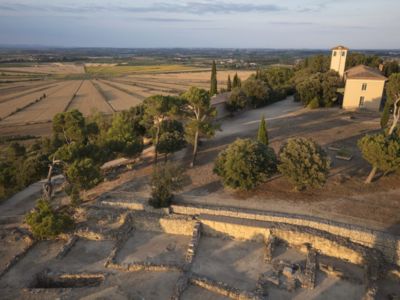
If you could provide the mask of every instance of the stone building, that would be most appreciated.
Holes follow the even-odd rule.
[[[381,74],[380,70],[363,65],[356,66],[345,71],[347,54],[349,49],[343,46],[339,46],[332,48],[331,65],[330,69],[338,72],[340,76],[345,82],[345,87],[342,107],[349,110],[360,109],[366,109],[375,111],[379,111],[384,91],[385,83],[387,78]]]

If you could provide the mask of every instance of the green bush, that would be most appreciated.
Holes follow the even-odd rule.
[[[276,157],[273,149],[268,147],[264,144],[250,139],[238,139],[219,154],[215,162],[214,172],[221,177],[224,185],[235,189],[244,190],[249,190],[254,188],[273,174],[276,170]]]
[[[308,107],[308,108],[313,109],[319,108],[320,107],[319,100],[318,98],[314,98],[309,102]]]
[[[233,112],[239,111],[245,109],[248,103],[246,95],[242,89],[238,87],[232,89],[231,93],[227,102],[226,103],[226,107],[228,111]]]
[[[323,149],[316,143],[311,140],[304,138],[291,138],[281,147],[279,155],[280,162],[277,169],[299,190],[302,190],[309,187],[322,187],[326,181],[330,165],[330,161]]]
[[[170,206],[171,202],[173,198],[173,192],[180,190],[183,186],[185,178],[184,172],[182,168],[170,163],[167,163],[162,165],[158,165],[154,168],[151,181],[152,192],[151,193],[151,197],[149,200],[150,205],[156,208],[166,207]]]
[[[35,209],[26,215],[25,219],[31,230],[34,237],[40,239],[54,238],[61,233],[67,231],[73,227],[73,219],[68,215],[64,213],[55,212],[52,208],[49,201],[42,199],[40,199],[37,204]]]

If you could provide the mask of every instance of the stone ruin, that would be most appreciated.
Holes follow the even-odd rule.
[[[20,228],[13,229],[26,239],[24,247],[0,269],[0,292],[8,298],[30,298],[29,294],[50,295],[55,297],[74,298],[99,290],[103,287],[120,289],[124,293],[131,293],[117,282],[124,282],[117,276],[134,276],[130,280],[141,282],[135,276],[148,276],[142,274],[172,274],[173,278],[169,292],[164,295],[164,299],[185,299],[187,291],[194,287],[198,287],[213,294],[232,299],[268,299],[281,293],[289,299],[300,291],[319,290],[319,279],[322,275],[354,285],[361,289],[364,299],[376,299],[379,294],[379,282],[391,266],[391,274],[397,274],[380,251],[370,248],[335,235],[308,227],[294,225],[283,222],[268,222],[205,214],[184,214],[166,210],[154,210],[150,208],[134,209],[109,205],[105,207],[99,202],[86,207],[83,213],[89,214],[93,222],[81,222],[73,233],[63,236],[57,242],[60,246],[52,257],[36,269],[27,271],[26,280],[22,277],[19,283],[13,282],[16,275],[24,273],[18,268],[19,264],[29,263],[27,256],[44,242],[35,241],[28,232]],[[210,258],[202,256],[202,243],[209,238],[209,242],[222,241],[231,241],[255,243],[261,245],[262,252],[256,263],[261,271],[249,279],[248,288],[235,283],[235,279],[218,276],[202,271],[202,260]],[[108,243],[109,250],[104,257],[94,258],[92,263],[68,263],[88,254],[75,251],[87,241]],[[155,254],[139,254],[142,241],[133,241],[133,248],[127,248],[135,236],[148,233],[155,233],[149,237],[150,242],[159,236],[165,249]],[[165,241],[186,237],[182,241],[187,241],[183,255],[178,259],[178,249]],[[335,264],[336,260],[364,271],[364,277],[360,278]],[[284,256],[286,249],[292,249],[299,258],[295,260]],[[98,251],[106,252],[102,246],[95,246],[91,249],[96,257]],[[134,255],[128,262],[124,262],[123,258],[126,253]],[[218,263],[224,258],[224,254],[217,254]],[[150,296],[146,298],[157,299],[160,295]],[[395,297],[399,295],[394,291],[390,296]],[[149,293],[148,289],[142,293]]]

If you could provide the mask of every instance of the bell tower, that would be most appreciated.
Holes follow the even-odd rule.
[[[331,63],[330,69],[335,71],[339,73],[340,77],[343,78],[345,69],[347,54],[347,53],[349,49],[343,46],[337,46],[337,47],[330,49],[332,50]]]

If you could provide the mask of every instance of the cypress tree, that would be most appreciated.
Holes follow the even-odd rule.
[[[231,79],[229,74],[228,76],[227,86],[227,90],[229,93],[232,89],[232,84]]]
[[[233,82],[232,87],[234,88],[239,87],[238,84],[238,76],[236,72],[233,79]]]
[[[390,116],[390,109],[392,104],[390,100],[388,98],[387,100],[384,107],[381,117],[380,124],[382,129],[385,129],[387,126]]]
[[[264,114],[261,119],[261,121],[259,126],[257,138],[258,142],[262,143],[266,145],[270,144],[269,143],[269,140],[268,135],[266,123],[264,116]]]
[[[211,78],[210,95],[212,96],[218,93],[217,80],[217,73],[215,61],[213,61],[212,66]]]

